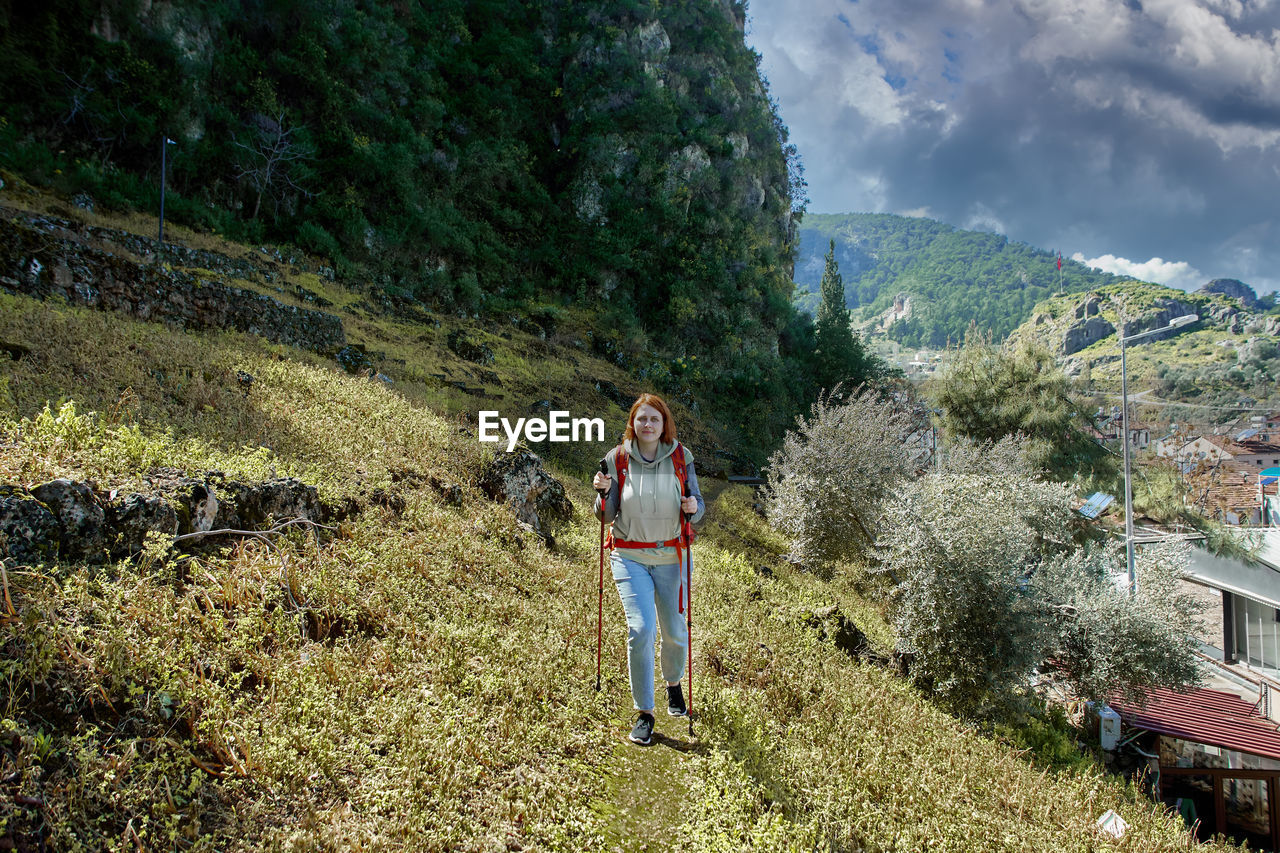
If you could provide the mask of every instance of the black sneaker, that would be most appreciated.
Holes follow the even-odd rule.
[[[651,744],[653,730],[655,725],[655,719],[652,714],[646,713],[641,713],[629,737],[632,742],[641,745],[647,745]]]
[[[667,712],[670,716],[679,717],[687,716],[688,712],[682,691],[682,686],[678,684],[666,687],[668,700]]]

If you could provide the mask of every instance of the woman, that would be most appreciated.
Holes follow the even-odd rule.
[[[606,473],[597,472],[592,484],[601,494],[595,503],[596,516],[612,524],[610,537],[612,573],[624,608],[628,629],[628,661],[634,708],[640,713],[629,740],[640,745],[650,744],[654,727],[654,644],[657,631],[661,632],[661,671],[667,686],[667,713],[673,716],[685,716],[687,710],[680,683],[685,671],[688,634],[684,619],[685,569],[683,546],[677,545],[682,527],[682,512],[694,523],[702,518],[704,506],[693,467],[693,455],[676,441],[676,427],[666,403],[654,394],[642,394],[631,407],[623,444],[605,455]],[[621,485],[619,489],[619,454],[625,454]],[[683,473],[688,489],[682,490],[679,474]]]

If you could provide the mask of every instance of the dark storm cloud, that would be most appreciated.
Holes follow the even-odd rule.
[[[1266,292],[1280,283],[1280,0],[860,0],[752,0],[749,40],[764,55],[763,67],[804,160],[814,212],[879,211],[927,215],[964,227],[984,228],[1124,272],[1192,288],[1213,277],[1237,277]]]

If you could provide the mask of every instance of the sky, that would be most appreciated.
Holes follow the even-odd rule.
[[[805,169],[811,213],[881,212],[930,217],[962,228],[993,231],[1111,272],[1191,290],[1215,278],[1240,278],[1260,294],[1280,288],[1280,0],[749,0],[747,41],[762,57],[761,68]]]

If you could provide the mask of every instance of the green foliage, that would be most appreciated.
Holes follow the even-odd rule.
[[[867,387],[855,391],[845,403],[823,398],[813,405],[809,419],[799,418],[795,429],[786,434],[782,447],[770,457],[764,509],[773,527],[791,542],[791,557],[813,569],[828,569],[836,560],[865,560],[880,528],[880,505],[916,467],[909,439],[921,427],[918,419],[895,400]]]
[[[1185,542],[1142,548],[1136,561],[1137,591],[1133,597],[1115,581],[1125,576],[1125,555],[1122,547],[1091,547],[1044,562],[1035,575],[1034,586],[1050,616],[1051,640],[1046,652],[1058,675],[1070,684],[1078,696],[1098,703],[1117,695],[1139,703],[1149,687],[1178,689],[1196,685],[1200,679],[1196,652],[1201,605],[1182,587],[1188,552]]]
[[[888,336],[907,346],[921,346],[939,349],[963,339],[972,322],[999,342],[1029,316],[1037,303],[1058,291],[1077,292],[1094,289],[1115,279],[1111,276],[1066,259],[1059,275],[1056,255],[994,234],[961,230],[933,220],[884,214],[809,215],[800,230],[796,277],[802,305],[810,306],[817,288],[820,253],[830,240],[847,279],[847,304],[867,319],[888,309],[898,294],[905,293],[913,297],[913,316],[890,327]]]
[[[964,716],[983,718],[1008,714],[1009,700],[1025,683],[1027,674],[1042,660],[1040,634],[1043,614],[1023,588],[1045,553],[1063,548],[1070,539],[1069,525],[1074,497],[1065,486],[1040,481],[1022,464],[1003,464],[1017,459],[1010,442],[988,454],[979,449],[968,457],[973,462],[962,470],[955,464],[903,486],[884,509],[885,520],[879,541],[885,566],[899,581],[892,603],[900,646],[910,655],[909,676],[948,708]]]
[[[963,347],[956,352],[943,373],[930,386],[928,394],[940,410],[939,421],[949,440],[962,438],[979,443],[994,443],[1014,434],[1027,437],[1030,463],[1055,479],[1065,481],[1079,478],[1089,482],[1106,482],[1115,476],[1115,460],[1090,434],[1091,421],[1085,407],[1075,399],[1072,386],[1047,349],[1022,341],[1011,351],[1001,350],[972,329]]]
[[[822,580],[781,560],[786,544],[764,525],[745,486],[708,494],[713,510],[695,549],[696,742],[688,750],[657,748],[677,757],[673,774],[651,774],[653,757],[622,742],[630,712],[625,672],[614,664],[626,637],[619,607],[606,607],[604,689],[594,691],[597,522],[585,514],[559,532],[554,553],[473,486],[485,455],[456,420],[428,409],[461,410],[450,389],[414,380],[412,370],[444,360],[429,337],[386,321],[403,357],[395,388],[349,377],[315,357],[233,333],[189,334],[154,324],[0,294],[0,338],[31,346],[29,358],[0,361],[11,390],[0,445],[0,481],[26,484],[66,473],[129,489],[150,447],[164,447],[168,465],[256,477],[292,472],[320,485],[322,496],[355,506],[338,530],[178,554],[155,536],[139,560],[112,565],[6,569],[16,616],[0,609],[0,755],[8,795],[0,800],[0,824],[19,849],[96,850],[593,850],[628,844],[664,847],[676,836],[691,849],[1061,850],[1079,846],[1100,810],[1115,808],[1130,825],[1127,843],[1158,851],[1189,850],[1185,830],[1137,791],[1091,767],[1048,776],[1005,747],[946,716],[886,670],[854,658],[813,625],[813,613],[838,605],[885,654],[890,640],[846,574]],[[576,389],[610,371],[583,353],[578,376],[565,358],[528,358],[529,337],[493,338],[506,393],[529,394],[522,371]],[[614,790],[622,749],[676,806],[675,819],[642,833],[613,838],[605,807],[634,808],[633,789]],[[560,472],[575,506],[592,499],[584,465],[575,476]],[[684,745],[685,723],[658,721],[671,746]],[[462,507],[443,501],[431,481],[458,485]],[[372,500],[377,491],[404,500],[400,511]],[[234,379],[236,369],[255,375],[248,395]],[[75,406],[44,405],[74,392]]]
[[[779,337],[793,322],[790,234],[797,155],[760,81],[757,56],[744,45],[736,18],[712,3],[600,4],[580,0],[550,5],[511,0],[446,0],[427,4],[176,2],[155,13],[111,13],[79,0],[60,0],[37,9],[8,9],[0,21],[0,47],[11,60],[0,72],[0,164],[69,194],[86,191],[101,205],[156,211],[160,140],[170,137],[167,218],[246,241],[276,241],[323,255],[350,285],[372,283],[425,306],[472,316],[501,317],[535,301],[574,301],[617,308],[619,323],[650,335],[649,363],[699,357],[701,372],[653,371],[636,377],[675,397],[699,401],[744,448],[758,457],[805,402],[807,350],[779,352]]]
[[[834,240],[825,259],[825,270],[821,283],[821,299],[814,330],[815,348],[813,363],[813,375],[820,392],[830,394],[838,385],[859,386],[881,371],[876,369],[875,359],[866,353],[860,338],[851,328],[849,312],[845,306],[845,289],[834,255]]]

